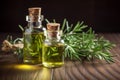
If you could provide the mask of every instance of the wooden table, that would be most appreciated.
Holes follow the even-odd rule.
[[[102,34],[99,34],[105,37],[107,39],[116,44],[116,48],[115,46],[111,51],[114,57],[113,58],[115,62],[109,64],[104,61],[100,61],[88,62],[81,63],[77,61],[65,61],[65,65],[63,67],[51,69],[45,68],[41,65],[29,65],[25,64],[17,63],[17,60],[14,55],[7,54],[7,55],[2,54],[2,56],[0,56],[0,80],[120,80],[120,33],[106,33]],[[3,38],[4,40],[5,35],[8,35],[6,34],[0,34],[0,37],[4,37],[0,40],[1,42]],[[8,64],[3,64],[6,63]],[[9,60],[8,58],[9,56]],[[3,60],[4,59],[6,60]]]

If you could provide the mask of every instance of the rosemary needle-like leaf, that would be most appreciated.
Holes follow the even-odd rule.
[[[24,28],[20,25],[18,25],[22,32],[24,32]]]
[[[56,21],[57,20],[53,19],[53,22],[56,23]]]
[[[64,30],[66,22],[66,19],[64,19],[61,30],[65,31]]]
[[[48,19],[46,19],[44,20],[48,23],[50,23]]]

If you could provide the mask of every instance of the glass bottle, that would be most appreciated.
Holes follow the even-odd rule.
[[[60,31],[59,29],[60,25],[59,23],[48,23],[47,26],[47,30],[46,34],[47,32],[46,38],[44,42],[42,56],[42,62],[43,66],[50,68],[55,67],[59,67],[63,65],[64,63],[64,55],[63,57],[64,53],[64,46],[65,48],[64,42],[61,38]]]
[[[26,16],[26,20],[28,21],[28,26],[26,28],[23,37],[24,35],[24,41],[23,56],[23,61],[24,63],[33,64],[38,64],[42,63],[42,50],[43,42],[45,38],[44,33],[43,33],[45,28],[42,27],[42,23],[43,17],[42,18],[40,11],[41,13],[41,8],[29,8],[28,11],[29,9],[29,14],[30,15]]]

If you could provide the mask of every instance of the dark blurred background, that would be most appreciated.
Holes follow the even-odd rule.
[[[2,0],[4,1],[0,2],[0,23],[1,21],[0,28],[0,32],[21,32],[21,31],[18,26],[19,24],[26,27],[27,23],[25,20],[25,18],[28,13],[28,8],[31,7],[41,7],[42,9],[42,14],[43,14],[45,18],[50,19],[48,20],[56,19],[56,21],[61,23],[65,17],[68,20],[70,24],[71,23],[75,24],[78,21],[82,21],[90,27],[92,27],[95,32],[120,32],[119,26],[120,28],[120,23],[119,18],[120,20],[119,11],[120,10],[119,8],[120,6],[118,0]],[[42,24],[45,25],[45,24],[46,23]]]

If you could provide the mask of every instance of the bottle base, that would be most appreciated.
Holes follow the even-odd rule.
[[[41,61],[33,60],[23,60],[23,63],[28,64],[42,64],[42,62]]]
[[[44,67],[50,68],[54,68],[63,66],[65,64],[62,62],[55,62],[57,63],[49,62],[44,62],[42,63]]]

